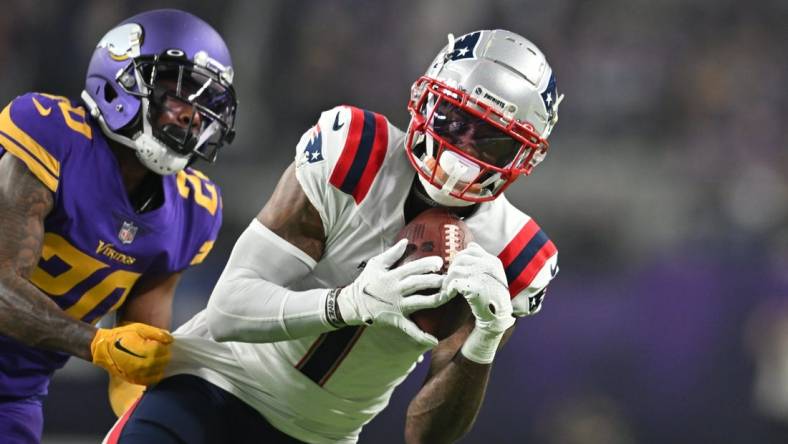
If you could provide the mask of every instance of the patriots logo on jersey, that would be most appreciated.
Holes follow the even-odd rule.
[[[529,313],[533,314],[538,311],[546,294],[546,289],[547,288],[543,289],[535,295],[528,297],[529,307]]]
[[[541,93],[541,97],[544,103],[546,110],[548,114],[548,120],[552,120],[555,114],[555,107],[557,99],[558,99],[556,89],[556,82],[555,75],[551,74],[548,84],[544,92]]]
[[[303,154],[305,160],[309,163],[315,163],[324,160],[322,153],[322,136],[319,125],[312,128],[309,141],[304,149]]]
[[[475,58],[475,49],[481,36],[481,31],[466,34],[456,39],[454,43],[453,51],[446,55],[447,60],[456,60],[470,58]]]

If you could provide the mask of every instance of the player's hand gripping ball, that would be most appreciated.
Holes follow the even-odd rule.
[[[397,241],[404,238],[408,238],[408,244],[404,256],[393,266],[396,267],[423,257],[440,255],[444,260],[444,266],[439,273],[445,274],[455,254],[464,249],[473,238],[467,226],[459,217],[444,209],[432,208],[421,213],[398,232]],[[411,314],[410,318],[419,328],[441,340],[451,335],[472,315],[467,302],[461,297],[456,297],[442,305],[434,308],[417,311]]]

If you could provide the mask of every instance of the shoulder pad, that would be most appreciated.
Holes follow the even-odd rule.
[[[90,141],[93,136],[92,127],[87,123],[85,109],[64,97],[35,93],[29,93],[18,97],[5,107],[0,114],[0,145],[25,163],[32,173],[53,192],[57,191],[60,178],[61,164],[67,157],[75,141]]]
[[[305,133],[298,145],[296,160],[297,167],[321,162],[325,162],[325,172],[330,185],[353,198],[359,204],[368,192],[385,158],[388,144],[388,121],[382,115],[358,108],[347,106],[339,106],[323,113],[315,126]]]

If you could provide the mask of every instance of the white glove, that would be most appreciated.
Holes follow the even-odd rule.
[[[471,242],[468,247],[457,254],[449,267],[444,286],[445,298],[449,298],[459,293],[468,301],[475,319],[475,327],[463,345],[461,352],[467,358],[475,362],[485,364],[491,363],[504,332],[514,324],[513,310],[505,273],[501,261],[495,256],[488,253],[478,244]]]
[[[424,346],[433,347],[439,342],[435,337],[422,331],[407,317],[412,313],[419,310],[436,307],[448,301],[448,296],[440,292],[430,295],[412,295],[420,290],[441,288],[445,277],[434,272],[440,271],[444,260],[438,256],[425,257],[405,264],[395,269],[389,269],[403,256],[408,243],[407,239],[403,239],[379,255],[369,260],[365,268],[352,284],[342,289],[337,296],[337,304],[343,320],[347,325],[386,325],[399,329]]]

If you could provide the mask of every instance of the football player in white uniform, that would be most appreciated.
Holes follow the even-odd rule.
[[[206,308],[177,331],[168,378],[145,394],[112,428],[106,442],[263,442],[356,443],[363,426],[385,408],[395,387],[413,370],[426,351],[433,350],[427,380],[408,407],[405,442],[453,442],[471,428],[481,404],[495,353],[511,332],[517,318],[539,312],[546,287],[557,271],[557,249],[535,222],[507,201],[502,192],[521,174],[527,174],[545,157],[560,101],[553,72],[540,50],[528,40],[507,30],[484,30],[449,39],[424,75],[413,84],[408,108],[412,117],[406,133],[390,124],[384,116],[344,105],[325,112],[297,145],[295,162],[286,169],[269,201],[239,239]],[[455,256],[445,276],[437,274],[443,260],[434,255],[391,269],[405,251],[406,240],[392,245],[398,231],[421,211],[436,206],[451,208],[471,229],[476,242]],[[467,324],[441,342],[418,328],[407,316],[417,310],[437,306],[456,296],[468,300]],[[441,288],[433,295],[413,295],[429,288]]]

